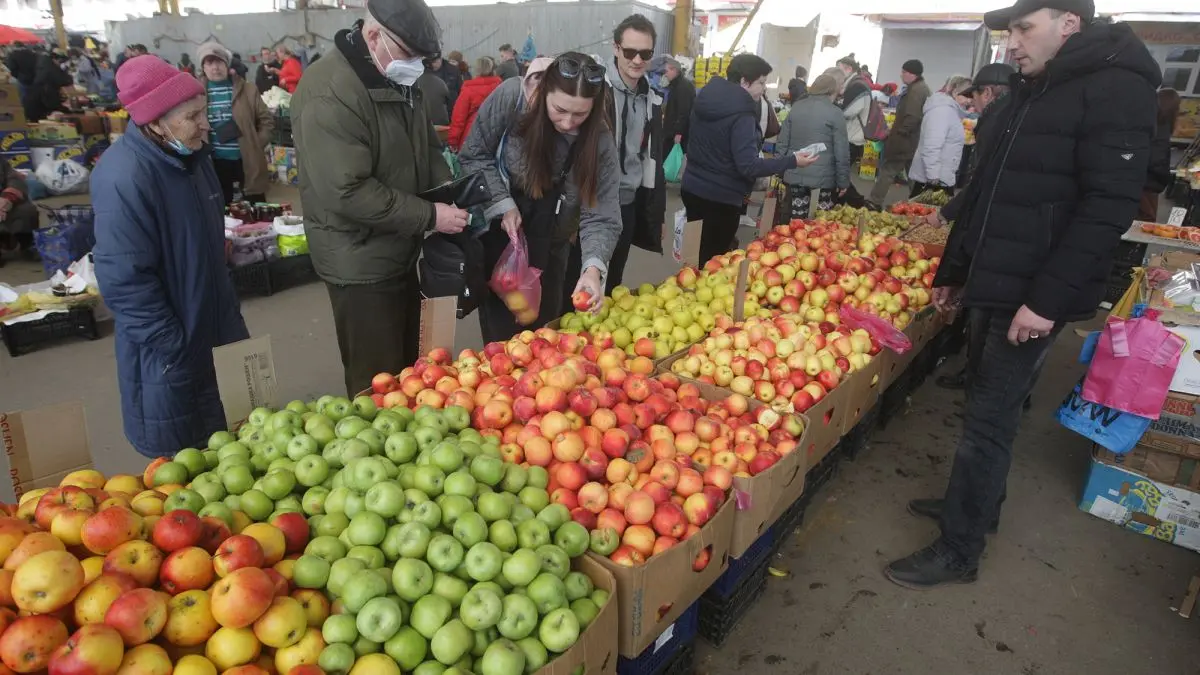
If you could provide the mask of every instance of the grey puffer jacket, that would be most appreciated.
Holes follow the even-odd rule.
[[[834,189],[844,189],[850,186],[850,161],[847,125],[842,112],[827,96],[805,96],[793,103],[776,142],[776,153],[781,156],[793,153],[813,143],[824,143],[827,149],[820,153],[816,162],[806,167],[790,169],[784,175],[784,181],[788,184],[811,188]]]
[[[516,135],[517,120],[525,107],[522,103],[522,81],[518,78],[510,78],[502,83],[484,102],[459,153],[459,159],[464,173],[482,172],[493,198],[486,207],[485,216],[490,222],[517,206],[511,195],[508,180],[521,189],[527,165],[522,139]],[[607,266],[622,230],[619,190],[620,173],[615,143],[611,133],[604,133],[600,142],[596,204],[591,206],[581,205],[576,173],[578,162],[574,165],[564,185],[565,215],[578,209],[580,213],[579,228],[584,269],[595,265],[606,276]],[[555,157],[555,172],[559,170],[565,162],[574,137],[559,134]],[[504,137],[503,160],[505,179],[496,157]]]

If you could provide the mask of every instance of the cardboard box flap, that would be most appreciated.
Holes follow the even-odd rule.
[[[452,297],[426,298],[421,300],[421,310],[419,340],[419,354],[423,356],[427,354],[435,348],[442,347],[452,351],[455,343],[455,332],[457,321],[458,297]]]
[[[213,349],[214,364],[221,398],[228,426],[232,428],[246,419],[251,411],[262,406],[278,408],[278,388],[269,336],[261,336],[218,347]]]
[[[10,479],[9,486],[0,491],[0,499],[13,502],[30,489],[56,485],[68,473],[94,465],[88,447],[86,421],[82,401],[73,401],[31,410],[0,414],[0,437],[3,441]]]

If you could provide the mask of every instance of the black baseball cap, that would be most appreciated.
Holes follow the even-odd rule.
[[[1011,7],[995,10],[985,13],[984,20],[987,27],[992,30],[1008,30],[1012,21],[1042,9],[1052,9],[1072,13],[1080,16],[1084,23],[1091,22],[1095,17],[1095,5],[1094,0],[1019,0]]]
[[[432,10],[423,0],[368,0],[367,5],[368,12],[386,29],[399,39],[419,57],[435,57],[440,55],[441,30]]]
[[[980,88],[989,85],[1006,85],[1010,84],[1010,80],[1016,71],[1012,66],[1002,63],[993,63],[984,66],[977,72],[969,88],[962,92],[962,96],[970,95]]]

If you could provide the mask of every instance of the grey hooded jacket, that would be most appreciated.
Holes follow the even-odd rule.
[[[834,189],[844,189],[850,186],[850,162],[847,124],[840,109],[826,96],[805,96],[793,103],[779,134],[776,145],[776,154],[783,157],[814,143],[824,143],[827,149],[820,153],[816,162],[806,167],[790,169],[784,173],[784,181],[788,184],[811,188]]]

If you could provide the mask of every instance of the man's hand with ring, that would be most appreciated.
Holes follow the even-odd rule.
[[[1022,306],[1015,315],[1009,329],[1007,336],[1008,341],[1014,345],[1019,345],[1031,339],[1037,339],[1049,336],[1054,327],[1054,322],[1038,315],[1026,306]]]

